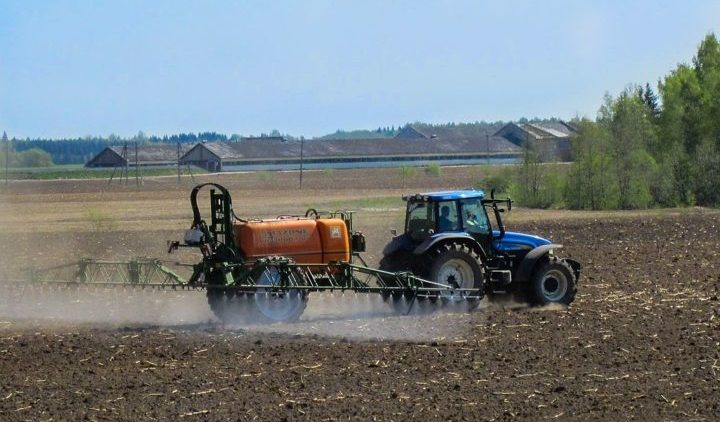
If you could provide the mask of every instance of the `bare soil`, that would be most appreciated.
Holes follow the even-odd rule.
[[[216,322],[207,308],[202,292],[90,291],[57,293],[54,301],[33,291],[22,293],[0,290],[0,419],[6,420],[283,419],[435,420],[562,419],[720,420],[720,214],[710,210],[691,210],[608,214],[518,210],[510,219],[512,229],[536,233],[566,245],[566,253],[585,265],[576,300],[569,308],[536,309],[514,304],[486,304],[472,314],[449,312],[396,316],[377,299],[353,295],[311,296],[308,311],[298,323],[249,326],[223,326]],[[160,255],[166,238],[178,238],[189,223],[185,189],[97,190],[38,183],[33,190],[22,185],[2,197],[0,245],[6,279],[18,274],[28,261],[40,265],[85,255],[112,257]],[[400,188],[339,189],[330,194],[315,186],[301,193],[289,189],[262,191],[259,178],[251,191],[238,186],[234,196],[236,211],[249,210],[261,216],[316,200],[327,204],[363,196],[378,198],[399,194]],[[402,206],[379,206],[372,202],[361,204],[357,227],[365,227],[370,243],[369,260],[374,265],[390,229],[402,220]],[[82,229],[84,206],[93,200],[114,218]],[[17,218],[35,220],[40,226],[17,227]],[[131,228],[123,215],[140,215]],[[140,204],[148,211],[146,220],[135,208]],[[345,174],[335,176],[345,184]]]

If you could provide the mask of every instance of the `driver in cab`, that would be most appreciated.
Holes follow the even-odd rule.
[[[449,219],[450,213],[450,207],[446,205],[441,207],[439,222],[439,230],[442,232],[456,230],[455,224]]]

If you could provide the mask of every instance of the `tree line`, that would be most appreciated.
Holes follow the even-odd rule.
[[[45,167],[52,166],[53,164],[50,154],[38,148],[32,148],[19,152],[11,148],[11,144],[7,136],[6,132],[3,132],[0,145],[0,166],[15,167]]]
[[[391,138],[397,135],[397,134],[403,126],[398,126],[396,130],[395,125],[391,126],[379,127],[374,130],[358,129],[360,130],[345,130],[339,129],[332,133],[316,138],[319,139],[357,139],[380,138]]]
[[[606,95],[595,119],[575,119],[579,134],[572,142],[573,163],[569,169],[541,165],[536,158],[536,152],[529,148],[515,177],[512,191],[526,206],[543,207],[566,207],[576,209],[626,209],[699,205],[704,206],[720,206],[720,89],[720,43],[712,32],[700,44],[691,64],[680,64],[658,82],[657,94],[649,84],[629,86],[617,96]]]
[[[105,148],[109,146],[121,145],[125,143],[132,144],[137,143],[141,145],[168,143],[196,143],[204,140],[209,142],[226,141],[236,141],[240,139],[239,135],[228,136],[217,132],[183,133],[166,136],[149,136],[140,131],[134,136],[125,138],[112,134],[106,137],[98,136],[89,136],[78,138],[54,139],[34,139],[28,138],[22,139],[14,138],[8,139],[5,133],[0,149],[0,167],[5,165],[4,155],[6,150],[10,151],[10,158],[9,163],[11,167],[44,167],[55,164],[83,164]]]

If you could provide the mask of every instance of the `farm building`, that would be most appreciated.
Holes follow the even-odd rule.
[[[495,133],[496,136],[502,137],[521,147],[525,146],[529,140],[540,152],[541,158],[546,161],[551,161],[555,160],[564,161],[570,161],[570,155],[571,139],[577,132],[574,126],[558,120],[558,122],[532,123],[508,123]]]
[[[258,164],[300,164],[302,148],[302,162],[308,164],[355,163],[370,163],[384,161],[395,161],[393,162],[475,159],[490,157],[507,158],[518,157],[522,149],[506,139],[489,135],[485,137],[437,137],[352,139],[292,140],[281,138],[246,138],[234,143],[206,143],[198,144],[182,157],[181,163],[194,165],[212,171],[221,171],[230,166],[236,166]]]
[[[137,166],[169,166],[178,164],[178,144],[154,144],[152,145],[141,145],[137,147],[137,159],[134,145],[120,146],[113,146],[107,147],[86,163],[84,167],[114,167],[135,166],[137,162]],[[180,144],[180,156],[184,155],[192,148],[193,144]]]
[[[211,142],[197,144],[186,153],[181,159],[181,163],[198,166],[211,172],[222,171],[224,166],[291,159],[300,157],[300,141],[291,141],[281,137],[259,137],[257,138],[242,138],[237,142]]]
[[[393,138],[333,139],[296,140],[283,137],[261,137],[241,138],[236,142],[204,142],[193,145],[181,144],[181,164],[193,165],[214,172],[226,170],[231,167],[252,168],[290,168],[301,163],[316,167],[360,167],[413,165],[435,162],[450,164],[470,163],[485,160],[497,162],[510,162],[519,160],[528,139],[540,148],[543,160],[568,160],[570,153],[570,138],[576,133],[571,125],[561,122],[545,123],[510,123],[503,126],[497,125],[464,124],[443,126],[407,125]],[[177,146],[172,143],[139,146],[138,164],[142,166],[164,166],[177,164]],[[131,145],[123,155],[123,146],[113,146],[105,149],[87,163],[86,167],[112,167],[128,165],[135,166],[135,150]]]
[[[499,138],[510,142],[523,149],[526,145],[529,140],[534,147],[539,149],[541,158],[545,161],[570,161],[570,140],[577,133],[574,126],[562,121],[554,122],[520,123],[509,123],[504,125],[497,130],[490,134],[485,132],[486,126],[465,124],[436,127],[421,125],[408,125],[401,130],[396,137],[406,139],[415,139],[419,138],[430,139],[456,139],[460,138],[477,139],[482,139],[488,136],[491,143],[497,143]]]

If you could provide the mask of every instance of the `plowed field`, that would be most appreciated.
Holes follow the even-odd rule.
[[[3,291],[0,303],[0,420],[131,420],[154,419],[211,420],[322,420],[335,419],[382,420],[635,419],[646,420],[720,420],[720,214],[704,210],[628,214],[538,213],[520,209],[511,220],[512,229],[536,233],[566,245],[566,253],[585,264],[576,301],[567,309],[534,309],[515,304],[484,304],[478,312],[393,315],[380,300],[355,295],[311,296],[307,312],[299,323],[250,326],[222,326],[212,318],[202,293],[104,292],[58,292],[54,300],[28,293],[19,299],[16,292]],[[46,229],[19,235],[1,234],[6,258],[15,252],[38,260],[73,254],[52,252],[68,241],[84,252],[112,255],[123,248],[144,251],[173,233],[166,228],[131,231],[117,227],[83,233]],[[370,241],[369,261],[375,263],[388,229],[403,217],[401,208],[372,211],[367,205],[366,231]],[[121,239],[110,249],[86,245],[105,245],[112,239]],[[9,269],[18,264],[5,259]]]

